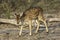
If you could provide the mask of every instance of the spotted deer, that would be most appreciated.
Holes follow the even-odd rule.
[[[18,24],[19,24],[19,20],[23,21],[21,20],[26,21],[28,21],[29,25],[29,29],[30,31],[29,35],[31,35],[32,25],[32,20],[38,20],[36,21],[37,25],[36,33],[37,33],[39,28],[40,22],[41,21],[45,24],[46,28],[46,32],[48,32],[48,29],[46,21],[43,15],[43,9],[40,7],[32,7],[24,11],[22,16],[20,18],[19,14],[17,15],[16,13],[16,19]],[[23,25],[20,30],[19,35],[21,35],[23,27]]]

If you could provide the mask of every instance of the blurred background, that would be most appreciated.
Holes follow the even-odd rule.
[[[15,12],[20,13],[24,12],[24,11],[30,7],[40,7],[44,10],[44,14],[47,18],[54,17],[60,17],[59,14],[60,16],[60,11],[59,13],[60,9],[60,0],[0,0],[0,18],[9,18],[7,19],[12,18],[14,18],[14,14]]]

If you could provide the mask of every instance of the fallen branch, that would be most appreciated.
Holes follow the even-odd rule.
[[[0,18],[0,22],[3,23],[7,23],[17,25],[17,23],[15,19],[4,19]]]
[[[0,24],[1,22],[4,23],[8,23],[16,25],[18,25],[15,19],[4,19],[0,18]],[[49,22],[58,21],[60,21],[60,18],[51,18],[47,19]],[[21,23],[22,22],[18,23],[21,24]]]
[[[49,18],[48,21],[51,22],[56,21],[60,22],[60,18]]]

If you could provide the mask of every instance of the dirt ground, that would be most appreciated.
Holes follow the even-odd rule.
[[[42,26],[39,28],[39,30],[37,34],[35,34],[35,29],[32,30],[32,35],[31,36],[29,35],[29,30],[23,30],[23,32],[21,36],[18,35],[19,34],[19,30],[17,30],[18,27],[14,25],[11,25],[11,24],[0,24],[0,40],[60,40],[60,22],[51,22],[51,23],[49,23],[48,28],[49,28],[49,33],[46,33],[46,31],[45,31],[45,27],[43,27]],[[10,28],[12,28],[12,30]],[[8,30],[6,30],[7,28]],[[36,28],[36,27],[33,27]],[[14,29],[14,28],[16,28]],[[16,29],[16,30],[15,29]]]
[[[30,4],[32,7],[37,6],[41,7],[40,6],[42,7],[44,12],[43,11],[44,15],[44,16],[46,19],[51,18],[60,18],[60,0],[38,0],[34,1],[36,0],[31,0],[31,3],[28,3],[27,0],[16,0],[18,1],[14,0],[13,1],[11,0],[2,0],[4,1],[0,0],[1,4],[0,2],[0,18],[6,18],[15,19],[15,13],[22,13],[25,9],[29,8]],[[21,36],[19,36],[19,33],[18,26],[12,25],[10,24],[0,23],[0,40],[60,40],[60,22],[49,22],[48,25],[49,32],[47,33],[46,34],[45,26],[40,26],[39,30],[37,34],[35,33],[36,27],[33,27],[32,30],[32,34],[30,37],[29,32],[29,28],[25,28],[25,26]],[[19,3],[19,1],[20,1],[20,2]],[[5,4],[5,2],[6,2],[6,3]],[[23,4],[23,2],[24,2],[24,3]],[[26,2],[27,2],[27,3],[26,4]],[[31,5],[31,4],[32,4],[33,5]],[[10,11],[11,11],[11,12],[10,13]]]

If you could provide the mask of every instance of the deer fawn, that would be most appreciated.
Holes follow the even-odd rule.
[[[29,24],[30,33],[29,34],[31,35],[32,20],[38,20],[36,22],[37,23],[37,29],[36,29],[36,33],[38,32],[39,26],[40,25],[40,21],[42,21],[45,24],[46,27],[46,32],[48,32],[48,27],[47,27],[47,24],[45,18],[43,17],[43,9],[39,7],[32,7],[26,10],[25,12],[23,12],[23,15],[21,17],[19,16],[19,14],[18,15],[16,14],[17,22],[19,24],[19,19],[22,21],[23,20],[23,21],[28,21]],[[19,35],[21,35],[22,32],[23,26],[21,27]],[[19,17],[20,17],[20,18]]]

